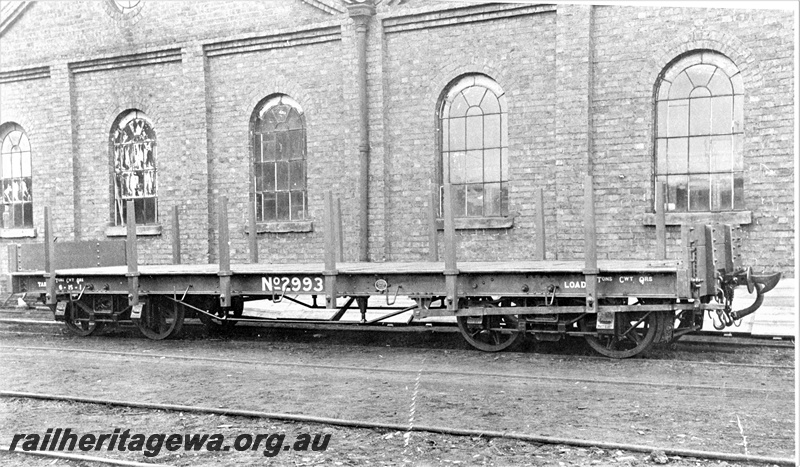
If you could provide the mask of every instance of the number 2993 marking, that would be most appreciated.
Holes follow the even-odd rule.
[[[323,278],[319,277],[277,276],[266,276],[262,278],[262,290],[270,292],[322,292],[324,289],[324,283]]]

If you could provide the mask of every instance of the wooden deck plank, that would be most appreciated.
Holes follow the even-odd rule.
[[[458,264],[458,269],[464,273],[502,274],[507,273],[538,273],[545,274],[549,272],[560,273],[568,272],[581,273],[584,266],[583,261],[545,260],[539,261],[462,262]],[[444,262],[379,262],[374,263],[339,263],[336,270],[343,274],[441,274],[444,270]],[[296,263],[282,264],[261,263],[257,264],[232,264],[231,269],[234,274],[295,275],[321,275],[324,269],[323,263]],[[601,272],[662,273],[676,272],[678,264],[674,261],[634,260],[605,260],[598,263]],[[168,264],[166,265],[139,265],[140,275],[216,275],[218,271],[218,264]],[[61,276],[95,276],[99,275],[124,276],[127,271],[127,266],[111,266],[90,268],[60,269],[55,272]],[[20,275],[41,275],[44,271],[13,273]]]

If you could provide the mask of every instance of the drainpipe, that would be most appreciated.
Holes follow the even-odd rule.
[[[367,65],[366,60],[368,23],[376,11],[372,0],[354,1],[348,4],[348,14],[354,20],[355,26],[358,61],[359,119],[359,161],[360,165],[359,196],[359,222],[360,226],[359,237],[359,261],[369,261],[369,218],[368,214],[369,204],[369,160],[370,156],[369,137],[368,103],[367,98]]]

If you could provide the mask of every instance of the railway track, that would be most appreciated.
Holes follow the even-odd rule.
[[[27,399],[101,405],[107,407],[144,409],[146,410],[221,415],[305,423],[311,423],[363,429],[438,433],[447,435],[492,438],[502,438],[542,444],[550,444],[607,449],[614,449],[645,453],[661,451],[667,455],[709,460],[741,462],[760,464],[795,466],[795,459],[675,448],[622,443],[613,443],[600,440],[542,436],[515,432],[466,429],[456,427],[380,422],[315,416],[287,413],[257,411],[227,408],[171,404],[161,404],[124,400],[12,391],[0,391],[0,397],[6,398]]]
[[[236,328],[237,332],[244,334],[248,333],[247,328],[257,329],[262,328],[287,329],[332,331],[352,331],[398,333],[459,333],[457,327],[453,324],[443,324],[397,325],[393,324],[385,325],[370,325],[306,323],[271,321],[270,322],[250,323]],[[795,346],[794,340],[790,340],[780,337],[762,336],[758,337],[711,334],[707,333],[699,333],[685,336],[675,343],[682,346],[696,346],[700,345],[715,346],[792,348]],[[13,324],[39,326],[63,326],[63,323],[56,322],[48,316],[51,312],[33,314],[24,312],[0,310],[0,324]],[[198,320],[188,320],[184,325],[184,332],[202,330],[204,325]]]
[[[624,379],[602,378],[595,377],[587,378],[564,377],[535,374],[454,371],[434,368],[415,369],[319,364],[296,362],[284,362],[238,359],[190,356],[164,353],[140,353],[73,348],[21,346],[0,346],[0,351],[15,351],[14,355],[38,356],[34,352],[53,352],[73,358],[77,355],[104,355],[152,360],[165,360],[207,362],[225,366],[233,364],[310,369],[341,370],[364,372],[414,374],[432,374],[444,376],[453,376],[547,381],[569,383],[584,383],[614,385],[634,387],[639,386],[687,390],[708,391],[709,397],[718,397],[718,392],[743,393],[751,392],[783,396],[788,396],[785,391],[768,388],[730,386],[726,385],[694,384],[658,382]],[[794,367],[774,365],[746,365],[750,367],[794,371]],[[13,355],[5,352],[4,357]]]

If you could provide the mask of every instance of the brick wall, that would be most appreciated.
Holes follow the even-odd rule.
[[[485,73],[503,87],[508,102],[512,229],[459,230],[460,260],[530,259],[535,238],[533,198],[536,188],[544,188],[548,258],[579,259],[583,256],[583,177],[590,169],[595,177],[599,258],[655,255],[655,232],[645,221],[652,210],[653,138],[653,90],[659,73],[673,58],[693,49],[714,49],[734,60],[745,81],[745,201],[754,221],[745,227],[745,263],[793,275],[794,212],[793,23],[790,11],[563,5],[484,5],[407,0],[398,6],[383,2],[369,24],[367,47],[370,151],[369,254],[371,261],[425,259],[428,255],[430,190],[436,174],[436,107],[441,91],[463,73]],[[145,2],[132,17],[122,17],[106,2],[36,2],[0,34],[0,123],[15,121],[27,130],[33,149],[35,227],[41,231],[43,206],[52,206],[56,232],[60,238],[105,239],[111,211],[108,133],[115,117],[128,108],[143,110],[155,123],[158,140],[160,235],[142,237],[140,259],[151,264],[171,261],[171,208],[179,206],[184,262],[216,261],[217,204],[220,194],[228,197],[233,262],[247,261],[247,215],[251,173],[250,120],[255,106],[269,94],[287,93],[304,107],[307,125],[310,232],[259,234],[260,261],[322,261],[322,198],[328,189],[342,200],[346,260],[358,257],[359,151],[356,32],[344,6],[322,10],[307,2]],[[669,227],[669,255],[677,256],[678,227]],[[7,243],[42,240],[38,238],[4,239],[0,248],[4,272]]]

